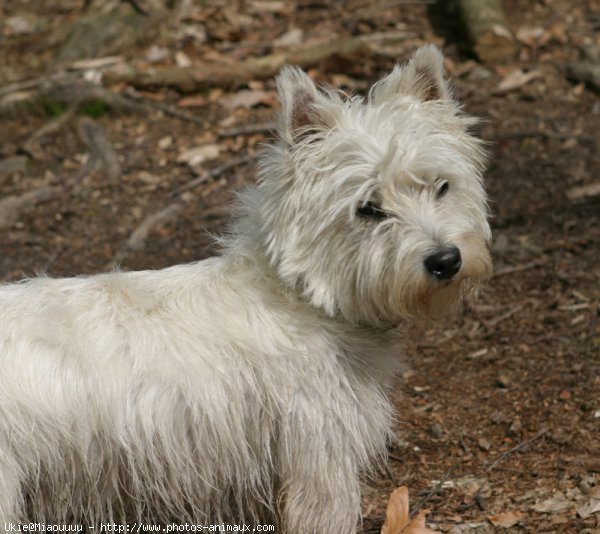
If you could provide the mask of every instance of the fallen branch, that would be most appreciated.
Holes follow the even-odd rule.
[[[132,68],[106,71],[104,79],[107,84],[127,83],[137,87],[172,87],[184,92],[192,92],[211,86],[229,86],[244,83],[251,80],[271,78],[284,64],[292,64],[305,68],[316,65],[334,55],[356,59],[362,54],[374,52],[368,36],[346,38],[315,46],[257,57],[253,57],[241,62],[224,64],[210,63],[199,64],[189,67],[178,67],[174,66],[136,69]]]
[[[77,79],[80,75],[76,73],[61,72],[50,75],[38,77],[36,78],[14,82],[0,88],[0,97],[14,93],[18,93],[50,85],[55,84],[61,81]]]
[[[258,133],[263,133],[276,130],[277,126],[277,122],[268,122],[264,123],[247,124],[237,127],[231,128],[223,131],[219,133],[219,137],[233,137],[239,135],[246,135]]]
[[[102,103],[105,107],[118,111],[124,110],[131,111],[148,110],[143,105],[126,98],[115,92],[109,90],[100,85],[81,79],[82,74],[78,72],[75,77],[52,76],[10,85],[0,89],[0,115],[15,110],[43,109],[45,106],[58,104],[60,106],[71,107],[75,101],[80,107],[90,103]],[[28,87],[26,90],[19,88],[20,84]]]
[[[168,105],[153,101],[144,98],[133,89],[129,89],[123,94],[123,98],[127,98],[132,100],[139,105],[148,108],[153,108],[162,112],[167,115],[202,126],[204,127],[206,120],[202,118],[192,115]]]
[[[569,133],[564,133],[548,131],[522,131],[518,132],[511,132],[499,133],[493,136],[494,140],[516,139],[540,137],[548,139],[565,140],[574,139],[580,142],[595,144],[597,140],[591,136],[580,135]]]
[[[509,310],[503,314],[495,318],[490,320],[486,320],[486,326],[490,329],[494,328],[501,322],[511,317],[516,313],[520,311],[524,306],[518,303]]]
[[[36,159],[41,159],[39,142],[44,137],[60,130],[68,123],[72,120],[76,113],[80,103],[79,101],[74,101],[66,111],[34,132],[21,146],[22,150],[33,158]]]
[[[28,157],[24,155],[16,155],[5,159],[0,160],[0,177],[18,172],[23,172],[27,169]]]
[[[0,229],[11,227],[19,218],[23,210],[39,202],[47,200],[53,195],[55,188],[48,186],[44,186],[20,195],[12,195],[0,200]]]
[[[569,64],[567,67],[567,77],[572,80],[585,83],[596,91],[600,93],[600,64],[590,61],[582,61]]]
[[[519,272],[521,272],[535,268],[543,264],[545,260],[536,260],[531,262],[514,266],[508,267],[495,271],[492,276],[494,278]]]
[[[78,129],[80,137],[90,150],[89,168],[86,163],[87,171],[101,167],[105,172],[107,178],[111,180],[117,180],[121,175],[121,168],[118,161],[118,157],[103,128],[96,122],[89,118],[85,117],[80,120]]]
[[[184,208],[181,202],[177,201],[170,204],[159,211],[150,215],[144,219],[132,233],[123,247],[116,252],[114,261],[105,267],[109,269],[113,268],[115,263],[117,264],[127,257],[130,252],[143,250],[145,246],[149,233],[157,227],[168,223],[174,220]]]

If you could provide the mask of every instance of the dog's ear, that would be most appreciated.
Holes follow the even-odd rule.
[[[402,66],[397,65],[391,73],[375,85],[371,92],[371,100],[376,103],[395,98],[394,97],[402,94],[414,95],[422,101],[445,100],[451,99],[452,95],[444,74],[443,56],[440,50],[434,45],[428,45],[419,48],[406,65]]]
[[[326,125],[323,112],[319,108],[319,104],[325,97],[318,91],[310,77],[299,68],[286,66],[282,69],[277,78],[278,96],[282,107],[279,130],[282,140],[291,145],[298,143],[316,131],[323,129]]]

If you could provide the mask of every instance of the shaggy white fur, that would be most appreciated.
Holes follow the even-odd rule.
[[[5,522],[33,521],[80,522],[95,525],[102,521],[273,522],[286,533],[354,533],[360,517],[360,476],[384,456],[393,411],[386,395],[401,364],[396,326],[405,320],[449,311],[491,271],[487,246],[490,236],[481,172],[484,160],[480,142],[468,132],[474,121],[462,115],[443,78],[442,56],[434,47],[426,47],[372,88],[367,101],[317,89],[299,69],[285,68],[278,79],[282,110],[279,140],[262,158],[259,185],[240,194],[238,214],[220,257],[159,271],[117,272],[85,278],[59,279],[39,278],[0,287],[0,518]],[[461,253],[448,261],[451,246]]]

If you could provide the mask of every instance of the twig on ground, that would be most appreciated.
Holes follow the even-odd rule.
[[[225,130],[219,133],[219,137],[231,137],[239,135],[245,135],[257,133],[262,133],[276,130],[277,126],[277,122],[267,122],[263,123],[248,124],[240,126]]]
[[[18,219],[23,210],[30,206],[34,205],[38,202],[47,200],[54,194],[55,188],[48,186],[43,186],[39,188],[25,193],[21,195],[14,195],[8,196],[0,200],[0,229],[6,228],[12,226]]]
[[[17,93],[23,91],[35,89],[41,86],[48,86],[56,83],[60,81],[64,81],[70,79],[76,79],[80,77],[80,74],[68,72],[61,72],[53,74],[26,80],[19,81],[8,84],[3,87],[0,87],[0,97],[14,93]]]
[[[492,471],[497,468],[500,463],[513,454],[529,445],[543,436],[551,429],[545,428],[530,438],[523,441],[514,447],[503,453],[493,462],[486,468],[482,475],[482,477],[488,474]],[[463,511],[476,504],[480,505],[479,499],[481,492],[485,486],[485,482],[477,489],[472,502],[462,507]]]
[[[465,454],[469,454],[470,450],[464,439],[464,429],[461,429],[461,431],[459,437],[459,443]]]
[[[518,304],[511,307],[508,311],[501,315],[493,319],[487,320],[485,324],[488,328],[494,328],[501,322],[509,318],[522,309],[525,306],[521,304]]]
[[[148,15],[149,11],[143,6],[141,4],[138,0],[127,0],[130,5],[134,8],[134,10],[143,15]]]
[[[410,512],[410,518],[414,517],[420,509],[424,507],[434,494],[438,493],[443,487],[444,483],[449,480],[453,472],[457,468],[458,462],[452,465],[446,472],[442,478],[438,482],[427,494]]]
[[[533,471],[526,471],[513,468],[503,467],[496,467],[495,469],[502,471],[534,477],[539,477],[540,473]]]
[[[557,339],[561,339],[564,341],[569,341],[570,339],[562,333],[557,334],[555,333],[551,333],[553,334],[549,334],[541,336],[536,338],[530,342],[529,341],[529,345],[534,345],[541,342],[551,340]]]
[[[127,256],[129,252],[142,250],[145,246],[148,235],[153,229],[160,225],[170,222],[176,218],[183,209],[183,205],[179,200],[171,203],[161,210],[150,215],[143,220],[132,233],[123,247],[116,252],[114,261],[111,261],[107,268],[111,269],[116,262],[117,264]]]
[[[384,467],[385,473],[390,481],[391,481],[394,487],[398,487],[398,482],[393,474],[390,469],[388,464],[386,463]]]
[[[167,66],[149,69],[132,67],[126,70],[106,71],[104,78],[107,84],[126,83],[138,87],[171,87],[183,92],[190,92],[212,86],[224,86],[239,85],[250,80],[266,79],[272,76],[286,64],[294,64],[304,68],[316,65],[333,56],[338,56],[355,60],[365,55],[382,55],[370,35],[334,39],[326,43],[283,51],[258,57],[253,57],[233,63],[213,62],[199,63],[189,67]],[[383,33],[377,40],[381,41],[386,37]]]
[[[501,140],[516,139],[540,137],[548,139],[564,140],[573,139],[582,142],[594,144],[598,141],[591,136],[577,135],[570,133],[565,133],[546,131],[522,131],[518,132],[505,132],[494,135],[494,140]]]
[[[44,137],[50,134],[57,132],[73,119],[80,105],[80,101],[74,101],[65,112],[53,120],[47,123],[39,129],[34,132],[21,146],[22,150],[33,158],[37,160],[40,152],[39,141]]]
[[[246,155],[236,158],[231,158],[230,160],[223,164],[210,170],[202,172],[201,175],[180,186],[172,196],[179,195],[184,192],[194,188],[206,182],[211,179],[215,179],[225,172],[234,167],[247,164],[255,160],[255,155]]]
[[[501,276],[512,274],[535,268],[543,264],[545,260],[536,260],[531,262],[514,266],[508,267],[495,271],[492,276],[495,278]]]
[[[91,168],[95,168],[101,166],[110,180],[117,180],[121,175],[121,169],[117,155],[104,130],[98,123],[89,118],[85,117],[80,120],[78,129],[80,137],[90,150],[90,159],[88,162]]]
[[[146,99],[137,92],[131,88],[123,93],[123,98],[130,99],[142,106],[148,109],[156,109],[168,115],[179,119],[197,124],[205,128],[205,119],[200,118],[180,110],[168,105]]]
[[[528,445],[540,438],[544,435],[551,429],[545,428],[530,438],[523,441],[514,447],[503,453],[493,462],[486,469],[482,475],[487,475],[494,469],[503,461],[508,457],[518,451],[524,448]]]

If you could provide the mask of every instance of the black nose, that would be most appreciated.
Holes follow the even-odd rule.
[[[425,258],[424,264],[428,272],[436,278],[440,280],[444,280],[451,279],[460,269],[462,263],[460,251],[456,246],[447,246],[436,251]]]

